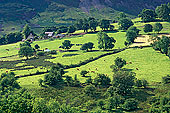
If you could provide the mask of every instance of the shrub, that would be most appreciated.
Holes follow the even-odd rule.
[[[85,77],[85,76],[88,72],[86,70],[82,70],[80,74],[84,77]]]
[[[39,86],[43,87],[41,86],[43,86],[42,82],[43,84],[43,80],[41,79],[38,80]]]
[[[128,111],[134,110],[137,109],[138,102],[134,99],[129,99],[125,100],[125,101],[122,107],[124,107],[122,108]]]
[[[165,84],[170,83],[170,75],[166,75],[168,76],[162,77],[162,82]]]
[[[51,52],[50,50],[50,54],[57,54],[57,51],[56,50],[52,50]]]
[[[45,54],[45,52],[44,51],[41,51],[37,52],[37,55],[40,56],[44,56]]]
[[[89,85],[84,88],[84,93],[88,96],[94,97],[96,93],[96,89],[93,85]]]
[[[96,78],[95,77],[94,82],[95,86],[102,87],[108,87],[109,86],[111,81],[110,78],[103,74],[98,74]]]
[[[135,86],[138,87],[142,87],[142,81],[140,80],[136,80],[135,82]]]
[[[90,84],[92,84],[92,78],[90,76],[88,79],[87,78],[85,83],[89,85]]]

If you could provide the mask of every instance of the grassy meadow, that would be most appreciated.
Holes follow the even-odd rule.
[[[92,57],[94,58],[103,54],[107,53],[109,51],[103,51],[98,49],[97,33],[88,33],[84,35],[70,37],[66,37],[62,39],[46,40],[35,41],[32,43],[32,47],[37,44],[40,46],[40,49],[44,49],[47,48],[51,50],[63,50],[59,48],[64,40],[70,40],[72,44],[75,44],[69,51],[65,51],[61,52],[57,51],[57,54],[47,58],[45,57],[39,59],[31,59],[25,62],[25,58],[21,58],[17,55],[20,42],[13,44],[4,45],[0,46],[0,61],[4,61],[0,68],[0,73],[7,71],[11,71],[15,72],[16,76],[35,73],[38,71],[43,72],[50,68],[49,66],[54,64],[59,63],[66,65],[75,64],[79,63],[80,61],[84,61]],[[132,48],[113,55],[106,56],[95,61],[89,63],[78,68],[81,70],[94,71],[96,73],[88,73],[87,76],[92,76],[93,79],[97,74],[97,73],[101,73],[106,74],[112,78],[113,73],[110,65],[114,64],[115,57],[120,57],[124,59],[128,62],[132,62],[132,64],[127,64],[124,68],[131,70],[136,73],[137,78],[142,79],[146,79],[149,83],[160,82],[162,77],[170,73],[170,62],[168,57],[154,50],[150,47],[151,48],[138,49]],[[117,32],[118,24],[114,23],[116,31],[109,31],[107,32],[109,36],[113,37],[116,41],[114,49],[124,48],[124,42],[126,39],[126,32],[121,31]],[[20,78],[18,80],[22,86],[27,87],[38,87],[38,79],[43,78],[43,74],[35,76]],[[92,52],[85,52],[80,50],[80,46],[76,46],[76,44],[84,44],[88,42],[93,42],[95,47]],[[75,68],[65,70],[67,75],[73,76],[76,74],[78,75],[78,79],[82,82],[86,81],[87,77],[81,77],[80,72]],[[139,18],[133,20],[134,24],[137,28],[141,30],[139,34],[147,34],[142,31],[144,25],[149,23],[141,23]],[[165,28],[160,33],[168,33],[170,30],[170,23],[166,22],[161,22]],[[75,34],[84,32],[81,30],[75,32]],[[98,26],[97,31],[101,30]],[[152,21],[150,24],[155,25]],[[5,50],[9,48],[9,51]]]
[[[139,49],[134,48],[128,49],[119,53],[107,56],[104,57],[92,62],[82,66],[79,68],[80,70],[95,71],[95,73],[101,73],[106,74],[112,78],[113,74],[112,70],[110,67],[113,63],[114,65],[114,60],[118,57],[120,57],[126,60],[128,64],[123,68],[125,68],[131,70],[136,73],[136,77],[140,79],[146,79],[149,83],[160,82],[162,77],[168,75],[170,72],[170,61],[168,57],[154,50],[150,47],[149,48]],[[75,69],[68,69],[66,75],[70,75],[74,76],[75,74],[79,75],[80,79],[80,80],[85,81],[83,78],[85,77],[81,77],[80,72]],[[98,74],[90,73],[86,75],[88,76],[92,75],[92,79],[93,78]],[[128,63],[131,62],[132,62],[132,64]],[[137,67],[138,69],[138,70],[136,69]]]

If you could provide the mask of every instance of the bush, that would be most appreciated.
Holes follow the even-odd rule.
[[[86,107],[88,110],[93,109],[96,105],[96,101],[92,100],[88,100],[90,101],[86,102]]]
[[[42,82],[43,84],[43,80],[41,79],[38,80],[39,86],[43,87],[41,86],[43,86]]]
[[[84,88],[84,93],[88,96],[94,97],[96,93],[96,89],[93,85],[89,85]]]
[[[85,77],[85,76],[88,72],[86,70],[82,70],[80,74],[83,76],[81,77]]]
[[[162,77],[162,82],[165,84],[170,83],[170,75],[166,75],[168,76]]]
[[[94,82],[95,86],[102,87],[108,87],[109,86],[111,81],[110,78],[103,74],[98,74],[96,78],[95,76]]]
[[[57,54],[57,51],[56,50],[52,50],[51,52],[50,50],[50,54]]]
[[[88,79],[87,78],[85,83],[89,85],[90,84],[92,84],[92,78],[90,76]]]
[[[129,99],[125,100],[125,101],[122,107],[124,107],[122,108],[128,111],[134,110],[137,109],[138,102],[134,99]]]
[[[41,51],[37,52],[37,55],[40,56],[44,56],[45,54],[45,52],[44,51]]]
[[[142,87],[142,81],[140,80],[136,80],[135,82],[135,86],[138,87]]]

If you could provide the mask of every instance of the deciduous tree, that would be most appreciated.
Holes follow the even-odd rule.
[[[118,24],[119,25],[119,29],[123,30],[127,30],[129,27],[134,25],[132,21],[130,19],[124,18],[122,20],[121,18]]]
[[[24,27],[23,31],[22,32],[24,36],[24,37],[26,40],[29,35],[30,35],[31,31],[30,27],[27,23]]]
[[[69,49],[74,45],[70,43],[72,42],[68,40],[64,40],[64,42],[62,44],[61,48],[69,50],[67,49]]]
[[[116,90],[115,92],[120,95],[125,96],[131,94],[131,91],[134,85],[135,76],[136,74],[132,72],[124,71],[118,71],[114,73],[112,84],[115,88]]]
[[[154,10],[148,9],[143,9],[142,12],[137,16],[141,17],[142,21],[145,22],[151,22],[155,21],[156,18],[156,14]]]
[[[30,57],[34,55],[34,53],[33,55],[34,51],[32,47],[26,46],[22,46],[19,51],[19,53],[18,51],[19,56],[24,57],[26,57],[27,60],[29,56]]]
[[[152,32],[153,30],[153,28],[151,24],[145,24],[143,29],[145,33]]]
[[[170,6],[169,8],[167,4],[162,4],[161,6],[157,6],[157,9],[156,7],[155,11],[159,18],[165,21],[169,21],[170,19]]]
[[[114,48],[114,44],[116,41],[113,37],[109,37],[105,32],[99,31],[101,32],[98,32],[97,36],[98,34],[98,42],[99,46],[98,44],[99,49],[102,49],[107,50],[105,49],[110,49]]]
[[[163,28],[162,24],[160,23],[155,23],[154,27],[153,28],[154,31],[159,33]]]

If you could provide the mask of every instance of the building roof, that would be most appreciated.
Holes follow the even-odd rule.
[[[34,37],[32,33],[30,33],[30,35],[26,38],[29,39],[33,39]]]
[[[62,37],[66,36],[63,34],[58,34],[57,36]]]
[[[53,36],[54,33],[52,32],[45,32],[45,35],[46,33],[49,37]]]
[[[45,50],[43,51],[45,52],[50,52],[52,50],[47,49]]]

